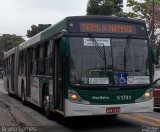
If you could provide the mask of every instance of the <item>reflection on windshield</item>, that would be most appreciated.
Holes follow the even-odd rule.
[[[97,52],[104,62],[104,69],[106,72],[106,57],[105,48],[104,44],[106,43],[102,42],[101,43],[102,47],[103,45],[103,50],[101,50],[99,43],[97,43],[96,39],[91,35],[93,34],[88,34],[90,38],[92,41],[91,43],[93,44],[93,48],[94,46]],[[104,40],[103,39],[103,41],[104,41]]]
[[[141,84],[147,84],[149,83],[148,62],[148,49],[147,42],[146,40],[138,39],[131,39],[128,43],[128,39],[106,38],[95,38],[98,44],[98,49],[99,47],[102,52],[105,48],[105,53],[106,63],[104,66],[104,61],[101,57],[97,52],[95,46],[90,38],[72,37],[70,39],[70,47],[71,51],[70,62],[70,78],[71,84],[75,85],[104,84],[110,85],[114,85]],[[122,77],[123,79],[125,81],[122,81]],[[106,64],[106,69],[105,67]]]
[[[112,39],[113,55],[114,70],[123,71],[132,72],[129,74],[135,74],[134,72],[138,72],[136,74],[143,75],[147,72],[146,66],[148,55],[148,51],[147,44],[145,40],[137,40],[133,39],[131,40],[131,44],[127,45],[127,40],[123,39]]]

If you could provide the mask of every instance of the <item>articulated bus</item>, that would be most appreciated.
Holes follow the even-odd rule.
[[[153,74],[153,54],[149,42],[146,26],[144,21],[110,16],[73,16],[71,17],[67,17],[58,23],[50,27],[10,50],[5,55],[5,68],[4,85],[9,94],[12,94],[21,98],[23,104],[29,102],[43,109],[48,119],[53,111],[61,114],[65,117],[102,115],[115,115],[123,113],[146,112],[153,112],[153,96],[152,92]]]

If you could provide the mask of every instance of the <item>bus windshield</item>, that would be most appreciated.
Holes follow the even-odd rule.
[[[82,86],[85,85],[135,85],[148,84],[150,83],[148,61],[148,41],[145,39],[133,39],[127,38],[123,39],[117,38],[94,38],[94,43],[92,38],[88,37],[70,37],[70,48],[71,52],[70,59],[70,81],[72,85]]]

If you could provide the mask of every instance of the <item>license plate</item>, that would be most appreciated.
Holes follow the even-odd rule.
[[[106,109],[106,113],[120,113],[121,109],[120,111],[120,107],[111,107]]]

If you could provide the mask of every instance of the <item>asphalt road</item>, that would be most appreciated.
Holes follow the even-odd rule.
[[[9,97],[4,89],[2,80],[0,80],[0,100],[1,100],[10,107],[11,112],[15,119],[19,122],[20,126],[24,127],[28,127],[32,128],[32,131],[40,132],[94,132],[160,132],[160,110],[155,111],[154,113],[132,114],[121,114],[115,117],[102,116],[88,117],[69,118],[65,119],[59,116],[54,115],[52,120],[49,120],[42,114],[40,109],[33,105],[25,106],[23,106],[21,102],[13,97]],[[1,120],[0,119],[1,130],[2,132],[2,127],[8,124],[1,124]],[[9,124],[10,127],[13,124]],[[0,108],[2,107],[0,104]]]

